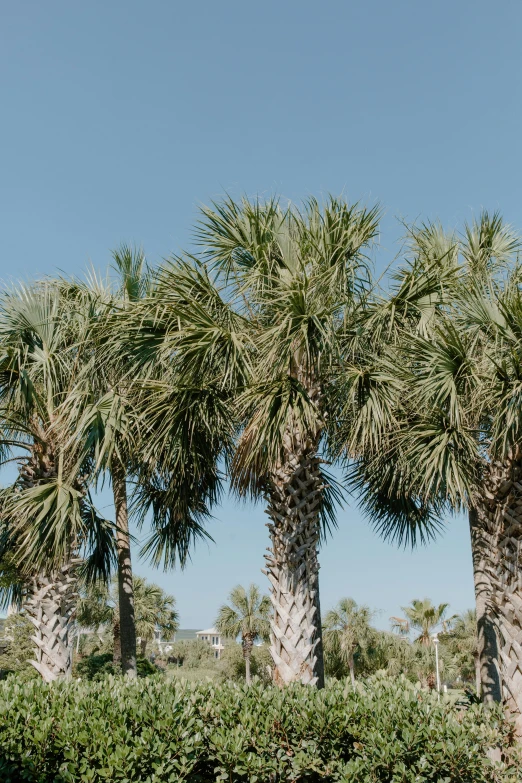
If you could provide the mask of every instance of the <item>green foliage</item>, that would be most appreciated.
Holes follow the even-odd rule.
[[[245,677],[245,661],[241,645],[237,644],[230,644],[226,646],[222,652],[220,660],[215,663],[223,680],[230,680],[238,682],[244,681]],[[264,645],[258,646],[254,645],[252,649],[251,658],[251,675],[267,683],[271,681],[271,671],[273,667],[273,662],[268,646]]]
[[[93,680],[99,680],[109,674],[115,675],[116,671],[113,662],[113,653],[103,653],[101,654],[94,654],[90,655],[84,659],[77,662],[76,667],[76,675],[82,679]]]
[[[223,636],[233,639],[240,635],[244,639],[248,636],[252,641],[258,637],[264,640],[268,639],[270,626],[269,619],[271,608],[271,603],[268,596],[262,595],[257,585],[251,584],[247,590],[241,585],[236,586],[229,594],[229,604],[221,605],[216,622],[216,628]]]
[[[393,633],[385,632],[370,628],[365,645],[356,649],[354,653],[354,667],[356,677],[367,677],[380,672],[395,677],[403,675],[412,684],[419,684],[423,687],[435,687],[435,655],[433,645],[428,646],[417,643]],[[439,648],[439,664],[442,681],[447,683],[468,682],[473,679],[473,657],[464,650],[456,651],[456,641],[451,634],[441,636]],[[349,676],[349,663],[343,654],[334,632],[327,630],[324,634],[325,672],[327,676],[342,679]]]
[[[137,657],[137,673],[138,677],[146,677],[158,674],[158,669],[151,661],[146,658],[142,657]]]
[[[172,644],[172,649],[169,654],[169,657],[173,658],[179,662],[183,667],[190,668],[212,668],[215,663],[214,652],[211,646],[206,642],[199,640],[181,640]]]
[[[146,644],[154,638],[155,629],[159,628],[164,636],[170,637],[178,628],[178,614],[175,608],[175,600],[173,596],[167,594],[157,585],[148,581],[142,577],[135,575],[133,579],[134,595],[134,609],[137,635],[142,639],[142,653],[146,652]],[[119,618],[118,584],[115,576],[110,586],[101,582],[96,582],[88,586],[78,604],[77,615],[77,620],[81,627],[96,629],[102,629],[107,632]]]
[[[77,662],[75,672],[78,677],[90,681],[96,681],[104,679],[109,675],[115,675],[119,672],[113,662],[113,657],[112,653],[103,653],[101,654],[93,654]],[[144,658],[138,657],[137,662],[137,673],[139,677],[147,677],[158,673],[158,669],[148,659]]]
[[[522,769],[512,760],[495,766],[488,757],[488,748],[499,747],[510,753],[510,731],[499,709],[477,705],[463,711],[448,701],[418,691],[403,681],[378,680],[354,692],[337,682],[321,691],[295,685],[284,690],[255,683],[249,688],[233,684],[219,686],[150,679],[133,681],[111,678],[98,683],[61,683],[50,686],[37,682],[21,685],[13,681],[0,684],[0,777],[4,783],[34,782],[43,783],[105,783],[109,781],[163,783],[227,781],[257,783],[280,781],[383,783],[516,783]]]
[[[391,619],[394,630],[402,634],[409,634],[410,630],[414,630],[419,633],[415,640],[420,643],[426,645],[430,644],[435,631],[440,627],[445,633],[455,620],[455,616],[446,619],[446,615],[448,604],[444,603],[437,606],[433,605],[429,597],[422,600],[418,599],[412,600],[411,605],[402,608],[407,618],[402,618],[392,617]]]
[[[450,631],[440,636],[441,648],[443,655],[447,652],[452,655],[462,680],[469,682],[473,681],[476,675],[475,664],[479,654],[478,650],[476,610],[468,610],[457,617]]]
[[[366,606],[358,606],[352,598],[342,598],[336,607],[328,612],[325,617],[324,624],[326,631],[324,638],[325,652],[330,656],[330,665],[335,660],[335,669],[347,665],[353,678],[354,674],[354,657],[357,653],[360,658],[366,658],[370,647],[376,634],[370,623],[374,613]]]
[[[35,669],[29,662],[34,656],[34,645],[31,639],[33,627],[29,620],[22,614],[16,613],[11,615],[6,619],[4,629],[4,639],[6,643],[5,651],[0,657],[0,670],[6,673],[13,673],[24,679],[33,679],[39,676]]]

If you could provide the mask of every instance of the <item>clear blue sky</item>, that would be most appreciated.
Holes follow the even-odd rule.
[[[379,265],[389,262],[396,253],[401,232],[396,218],[440,217],[446,225],[459,226],[482,206],[501,210],[509,221],[520,225],[522,5],[515,0],[493,3],[482,0],[364,0],[266,0],[262,3],[231,1],[120,0],[83,2],[26,0],[2,4],[0,12],[0,248],[0,279],[27,278],[57,270],[78,274],[89,262],[105,268],[110,250],[123,240],[142,244],[152,262],[188,245],[197,205],[230,190],[234,195],[278,192],[292,199],[332,192],[385,205]],[[339,513],[339,529],[321,553],[322,601],[324,609],[345,594],[381,610],[380,626],[412,598],[426,595],[459,611],[473,604],[469,543],[465,520],[452,520],[444,538],[428,549],[406,553],[378,540],[353,506]],[[236,582],[266,584],[260,572],[267,535],[262,508],[237,505],[227,499],[211,526],[216,545],[199,547],[185,573],[154,573],[154,579],[176,595],[184,627],[211,625],[217,607]],[[146,565],[135,563],[138,573],[152,574]]]

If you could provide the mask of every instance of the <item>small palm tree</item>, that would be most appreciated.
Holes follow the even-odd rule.
[[[141,656],[145,658],[147,645],[153,639],[155,631],[160,630],[162,635],[171,636],[179,628],[178,614],[175,608],[175,601],[174,597],[164,592],[158,585],[148,582],[142,577],[134,576],[134,598],[137,635],[140,639]]]
[[[338,645],[340,656],[348,666],[353,687],[355,690],[355,676],[354,655],[358,650],[365,651],[373,639],[375,634],[370,624],[374,614],[366,605],[358,606],[352,598],[342,598],[334,609],[330,610],[326,615],[324,621],[325,629],[332,635],[332,641]]]
[[[178,629],[178,615],[175,609],[175,598],[167,594],[157,585],[149,582],[142,577],[134,576],[133,582],[134,590],[134,610],[137,633],[141,640],[141,655],[145,656],[148,642],[152,640],[156,629],[166,634],[173,634]],[[118,582],[117,576],[110,587],[102,583],[96,583],[90,586],[78,603],[77,614],[77,623],[83,627],[97,629],[101,626],[111,627],[114,643],[113,659],[115,664],[120,664],[122,655],[120,610]]]
[[[475,609],[470,609],[457,616],[450,632],[444,640],[454,655],[458,664],[459,670],[466,679],[474,676],[477,696],[481,697],[481,671],[479,645],[477,634],[477,619]],[[470,662],[473,661],[473,672],[471,672]]]
[[[234,587],[229,596],[229,603],[221,606],[216,622],[216,628],[220,634],[231,639],[241,635],[247,685],[251,683],[250,663],[252,648],[256,639],[268,640],[270,632],[270,623],[269,618],[271,607],[270,599],[265,595],[261,595],[259,588],[252,583],[248,590],[241,586]]]
[[[401,607],[406,616],[405,618],[391,617],[392,627],[395,631],[403,635],[409,634],[412,629],[420,632],[415,641],[425,646],[430,644],[432,636],[436,629],[440,626],[442,632],[448,631],[451,626],[451,623],[455,620],[455,616],[445,619],[446,612],[449,605],[444,603],[437,606],[433,605],[430,599],[426,598],[422,600],[414,599],[409,607]]]

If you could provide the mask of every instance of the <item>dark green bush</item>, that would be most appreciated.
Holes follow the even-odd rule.
[[[341,683],[333,683],[323,691],[297,686],[281,690],[258,683],[249,688],[236,684],[193,684],[152,678],[132,681],[108,677],[101,682],[46,685],[40,682],[23,684],[12,681],[0,684],[0,780],[6,783],[33,781],[40,783],[98,783],[110,781],[156,783],[231,781],[274,783],[281,781],[375,783],[504,783],[521,780],[513,763],[495,768],[488,758],[488,747],[509,747],[509,730],[499,710],[473,706],[466,710],[415,689],[404,681],[378,681],[359,688],[357,694]]]
[[[115,675],[119,673],[113,662],[113,653],[104,653],[102,654],[93,654],[77,662],[74,673],[77,677],[91,681],[94,680],[99,680],[109,675]],[[146,677],[158,673],[158,668],[154,666],[147,658],[137,657],[137,672],[139,677]]]
[[[100,654],[92,654],[76,663],[75,674],[82,679],[93,680],[99,679],[107,675],[116,673],[113,661],[113,657],[112,653],[104,653]]]
[[[137,657],[137,671],[138,677],[147,677],[159,673],[158,667],[153,664],[149,659],[142,657]]]

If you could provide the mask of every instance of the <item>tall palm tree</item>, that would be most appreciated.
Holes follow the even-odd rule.
[[[89,325],[84,338],[86,361],[62,408],[61,421],[62,429],[70,433],[70,441],[80,441],[85,456],[90,458],[94,466],[91,482],[96,483],[109,475],[114,498],[118,584],[119,624],[121,644],[121,668],[127,677],[136,677],[136,628],[129,525],[128,481],[140,466],[143,425],[138,420],[129,390],[128,352],[120,350],[116,356],[107,349],[107,326],[116,313],[125,312],[151,292],[152,282],[151,273],[142,250],[123,245],[113,253],[113,276],[105,281],[92,274],[87,284],[71,281],[61,281],[62,288]]]
[[[256,639],[268,640],[270,625],[269,619],[271,606],[270,598],[261,594],[259,588],[252,583],[247,591],[243,586],[234,587],[229,596],[229,604],[221,605],[216,622],[216,628],[219,633],[228,638],[234,639],[241,635],[243,654],[245,662],[246,682],[249,686],[251,682],[250,666],[252,649]]]
[[[36,655],[33,664],[46,681],[71,675],[71,631],[80,571],[89,579],[94,575],[107,578],[114,555],[111,526],[98,516],[91,504],[84,479],[90,470],[89,459],[80,459],[75,448],[68,449],[56,426],[60,407],[74,381],[82,359],[78,346],[84,325],[54,284],[46,282],[5,292],[0,303],[0,413],[2,428],[2,454],[10,453],[19,464],[18,476],[13,485],[2,492],[2,508],[0,546],[0,563],[17,576],[11,584],[16,588],[16,598],[23,603],[26,614],[34,626]],[[79,468],[72,485],[66,480],[71,464],[77,462]]]
[[[318,547],[322,535],[335,522],[334,507],[340,496],[334,480],[324,472],[322,452],[328,453],[330,433],[335,427],[341,406],[336,384],[352,354],[351,346],[369,285],[369,264],[367,256],[378,229],[378,209],[367,209],[331,197],[323,206],[311,198],[300,211],[272,199],[266,202],[228,199],[203,210],[197,233],[204,259],[175,259],[163,269],[155,294],[155,304],[142,311],[143,328],[137,350],[164,368],[162,400],[157,391],[145,404],[144,420],[169,422],[170,431],[185,424],[171,404],[185,398],[190,406],[197,404],[209,432],[221,430],[220,438],[213,438],[212,450],[225,455],[235,491],[266,500],[271,544],[266,563],[274,610],[271,639],[275,681],[282,684],[294,681],[321,685],[324,681],[318,575]]]
[[[355,691],[355,669],[354,656],[357,651],[365,651],[374,639],[375,633],[370,624],[374,613],[366,605],[358,606],[352,598],[342,598],[334,609],[330,610],[325,616],[324,623],[324,628],[332,633],[338,645],[341,656],[349,668],[352,685]]]
[[[402,608],[406,618],[391,617],[393,630],[405,635],[409,634],[411,630],[418,631],[419,635],[416,637],[415,641],[425,646],[429,646],[432,641],[432,637],[436,629],[440,628],[442,632],[446,632],[451,626],[451,623],[456,619],[456,615],[446,619],[447,610],[449,605],[444,603],[437,606],[433,605],[430,599],[426,598],[422,600],[416,599],[412,600],[411,605]]]
[[[517,607],[522,598],[518,581],[518,552],[522,535],[522,527],[518,522],[518,478],[521,467],[516,427],[518,384],[518,268],[511,263],[520,241],[509,226],[505,226],[499,216],[485,213],[467,229],[463,238],[448,236],[453,253],[446,253],[435,267],[442,296],[427,324],[420,307],[414,319],[403,319],[397,332],[397,353],[401,376],[387,435],[381,442],[380,450],[356,463],[352,476],[354,487],[360,489],[367,509],[373,509],[382,532],[392,535],[408,526],[412,511],[431,520],[434,531],[445,513],[467,508],[469,516],[475,588],[482,693],[484,700],[503,700],[507,711],[515,717],[518,732],[522,735],[522,628]],[[400,285],[419,286],[429,267],[425,260],[403,272]],[[434,248],[432,227],[424,227],[415,235],[426,247]]]

